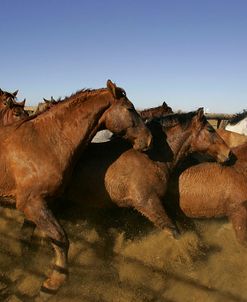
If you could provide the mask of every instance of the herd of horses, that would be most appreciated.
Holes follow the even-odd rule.
[[[69,241],[65,232],[51,209],[54,201],[61,197],[69,203],[74,203],[80,212],[89,207],[109,207],[115,205],[122,207],[132,207],[148,218],[154,225],[164,230],[170,236],[178,238],[181,231],[176,223],[186,219],[204,217],[228,217],[231,221],[237,237],[241,243],[247,244],[247,136],[221,129],[215,130],[207,120],[201,108],[193,112],[185,113],[175,113],[165,102],[161,106],[144,110],[138,112],[128,99],[124,90],[108,79],[105,89],[81,90],[62,100],[45,100],[33,115],[28,115],[25,109],[25,101],[17,103],[17,92],[11,93],[0,90],[0,127],[1,143],[0,165],[1,169],[0,182],[0,204],[4,206],[14,206],[23,213],[25,218],[22,229],[23,234],[31,234],[36,226],[49,238],[55,253],[55,258],[51,273],[42,285],[40,293],[44,299],[55,293],[66,280],[68,273],[68,257]],[[111,132],[105,141],[98,138],[94,144],[95,134],[102,130]],[[245,118],[241,114],[241,122]]]

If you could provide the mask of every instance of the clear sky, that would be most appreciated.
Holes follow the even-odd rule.
[[[247,108],[247,0],[239,0],[111,0],[0,0],[0,31],[1,42],[0,51],[0,88],[12,91],[18,89],[20,98],[26,97],[29,105],[35,105],[45,97],[63,97],[83,88],[98,88],[105,87],[108,78],[126,90],[129,99],[139,108],[158,106],[165,100],[173,109],[191,110],[202,106],[212,112],[235,113]]]

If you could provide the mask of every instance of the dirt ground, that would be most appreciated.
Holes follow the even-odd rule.
[[[193,231],[187,232],[178,240],[173,239],[154,227],[143,217],[131,210],[116,209],[110,210],[85,211],[80,218],[68,212],[59,218],[68,234],[70,240],[69,263],[70,278],[57,294],[48,301],[71,302],[189,302],[195,301],[208,302],[247,302],[247,249],[243,247],[236,241],[231,225],[226,220],[207,220],[195,222],[199,236]],[[20,230],[23,219],[22,215],[14,210],[0,209],[0,302],[33,301],[44,278],[44,274],[48,273],[53,254],[51,247],[42,237],[37,230],[30,247],[25,246],[23,251],[20,239],[21,234]]]

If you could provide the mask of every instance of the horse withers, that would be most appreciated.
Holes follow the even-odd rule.
[[[67,258],[69,243],[65,232],[50,210],[49,205],[54,198],[62,194],[80,155],[98,130],[106,128],[130,141],[135,150],[146,150],[151,146],[152,136],[132,104],[128,99],[124,90],[118,87],[109,80],[106,88],[93,90],[82,90],[60,102],[49,110],[0,129],[1,141],[0,166],[2,172],[0,178],[0,201],[4,204],[13,204],[18,209],[23,212],[26,218],[31,221],[50,238],[55,252],[55,262],[50,277],[43,283],[42,292],[56,292],[66,279],[67,273]]]

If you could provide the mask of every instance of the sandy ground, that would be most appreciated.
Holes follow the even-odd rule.
[[[70,241],[69,262],[70,278],[57,294],[48,301],[55,302],[150,302],[190,302],[194,301],[207,302],[247,302],[247,249],[243,247],[236,241],[231,225],[225,220],[215,220],[195,221],[200,237],[194,232],[187,232],[178,240],[173,239],[154,227],[144,218],[132,210],[114,210],[102,210],[85,212],[80,219],[68,212],[60,218],[61,222],[68,234]],[[41,235],[37,230],[31,248],[26,248],[22,257],[22,247],[19,239],[21,235],[20,230],[23,218],[16,210],[0,209],[0,302],[33,301],[44,278],[44,274],[48,274],[53,255],[51,247],[44,239],[40,239]]]

